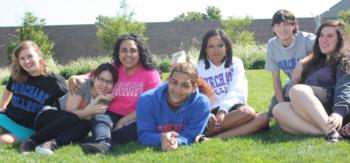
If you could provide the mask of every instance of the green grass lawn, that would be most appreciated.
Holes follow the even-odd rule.
[[[350,162],[349,152],[350,148],[349,142],[343,141],[335,145],[331,145],[327,144],[325,138],[321,136],[296,136],[285,134],[278,126],[275,122],[271,122],[272,126],[270,130],[261,132],[251,136],[237,137],[226,140],[215,139],[199,144],[194,144],[191,146],[181,147],[174,152],[162,152],[157,148],[145,147],[136,142],[130,143],[125,145],[115,146],[112,153],[105,155],[98,154],[96,155],[85,155],[78,145],[71,145],[61,148],[52,156],[47,156],[34,153],[25,156],[18,153],[18,146],[10,146],[2,145],[0,148],[0,158],[1,162],[61,162],[201,162],[281,162]],[[248,70],[247,75],[249,82],[249,104],[254,107],[257,111],[266,111],[273,93],[271,79],[271,75],[263,70]],[[1,91],[5,86],[0,86]]]

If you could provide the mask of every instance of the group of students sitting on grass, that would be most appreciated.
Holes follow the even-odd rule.
[[[209,30],[203,38],[197,64],[183,53],[175,55],[168,80],[162,83],[159,71],[150,54],[139,36],[132,34],[126,34],[118,38],[114,46],[113,62],[102,64],[88,74],[70,77],[67,88],[64,78],[49,72],[42,53],[37,45],[31,41],[22,41],[14,51],[11,69],[11,76],[4,91],[0,105],[0,143],[5,144],[21,143],[19,152],[26,154],[32,151],[51,155],[59,147],[72,143],[80,143],[84,153],[105,153],[111,151],[112,147],[132,141],[138,141],[144,145],[160,147],[165,151],[172,151],[183,145],[188,145],[215,137],[224,138],[251,134],[269,128],[269,121],[274,118],[285,132],[295,134],[321,134],[326,135],[330,143],[336,143],[341,139],[350,135],[349,115],[350,111],[350,56],[348,35],[345,31],[344,24],[336,20],[328,21],[321,25],[315,35],[298,31],[298,24],[294,14],[286,10],[279,10],[273,15],[271,27],[275,37],[269,40],[267,48],[266,70],[271,71],[275,95],[272,99],[268,113],[259,113],[247,104],[248,86],[242,61],[233,55],[232,42],[222,29]],[[285,86],[281,87],[280,70],[284,71],[289,78]]]

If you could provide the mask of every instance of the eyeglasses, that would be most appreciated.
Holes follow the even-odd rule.
[[[103,83],[107,85],[112,85],[115,83],[111,80],[107,80],[97,76],[96,78],[98,82]]]

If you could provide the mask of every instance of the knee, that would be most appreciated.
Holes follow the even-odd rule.
[[[311,87],[303,84],[298,84],[296,85],[295,85],[290,89],[289,94],[290,98],[299,98],[304,96],[304,95],[312,92],[312,89],[310,88]]]
[[[286,113],[285,109],[289,107],[288,105],[290,104],[287,102],[282,102],[274,106],[274,107],[272,111],[273,117],[277,119],[278,119],[285,113]]]
[[[244,105],[240,107],[239,106],[238,110],[242,115],[243,116],[247,118],[254,118],[256,114],[255,110],[251,107],[247,105]]]
[[[265,113],[258,113],[256,118],[258,119],[260,125],[261,123],[262,125],[263,126],[264,126],[268,124],[269,122],[269,118],[267,114]]]
[[[281,109],[280,104],[278,104],[274,106],[272,110],[272,113],[273,117],[276,117],[274,118],[278,117],[281,112]]]
[[[18,142],[17,138],[11,135],[7,134],[1,134],[0,137],[0,144],[10,144],[8,145],[12,144],[16,144]]]

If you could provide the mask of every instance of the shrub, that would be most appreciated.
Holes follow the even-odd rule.
[[[8,67],[0,67],[0,83],[1,85],[5,85],[8,81],[10,76],[10,71]]]
[[[165,60],[164,60],[159,64],[159,68],[162,73],[166,73],[170,72],[170,62]]]
[[[252,22],[252,18],[247,16],[248,17],[242,18],[230,17],[225,20],[222,20],[221,23],[222,26],[225,31],[229,37],[230,37],[234,44],[252,45],[256,44],[255,38],[254,36],[254,32],[248,31],[246,29]]]
[[[153,57],[152,55],[153,59],[158,66],[158,67],[161,72],[161,73],[165,73],[170,72],[170,66],[171,58],[167,55],[153,55]]]
[[[75,61],[71,61],[70,63],[60,66],[58,66],[59,68],[58,67],[59,74],[63,76],[66,79],[73,75],[77,75],[84,74],[91,71],[91,70],[95,68],[100,64],[106,62],[110,62],[110,58],[107,56],[105,57],[93,57],[79,58],[79,59]]]
[[[235,44],[233,48],[233,55],[241,59],[243,62],[245,69],[263,69],[265,65],[266,55],[266,49],[264,45],[245,45]]]

